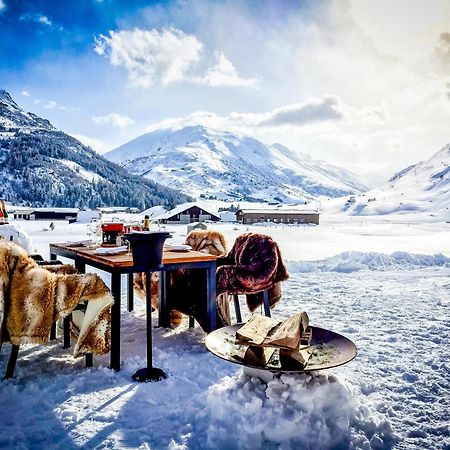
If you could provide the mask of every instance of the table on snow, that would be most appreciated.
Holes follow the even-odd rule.
[[[128,274],[128,310],[133,311],[133,273],[137,272],[133,264],[132,256],[128,254],[107,255],[95,253],[95,247],[77,246],[71,246],[61,243],[52,243],[50,247],[50,259],[55,260],[59,256],[74,260],[75,266],[81,273],[85,273],[86,265],[91,266],[111,274],[111,291],[114,299],[114,303],[111,309],[111,340],[110,367],[116,371],[120,371],[120,333],[121,305],[121,274]],[[160,273],[161,280],[159,284],[160,288],[159,326],[169,327],[170,323],[170,309],[167,304],[166,285],[166,272],[182,269],[203,269],[206,273],[206,298],[207,332],[214,331],[216,326],[216,256],[194,251],[164,251],[162,259],[163,266]]]

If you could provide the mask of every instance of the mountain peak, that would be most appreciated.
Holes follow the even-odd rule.
[[[0,101],[13,105],[16,107],[18,107],[16,103],[14,101],[11,96],[6,90],[2,89],[0,89]]]
[[[246,200],[294,202],[309,200],[319,197],[333,197],[365,191],[367,187],[353,175],[346,171],[322,162],[318,163],[311,159],[280,145],[270,146],[250,136],[235,132],[213,129],[200,125],[190,125],[176,129],[159,129],[141,136],[104,155],[110,160],[120,164],[136,175],[140,175],[164,185],[180,189],[192,196],[233,200]]]
[[[20,130],[25,133],[29,133],[36,130],[56,131],[52,124],[46,119],[41,118],[34,114],[29,112],[26,112],[18,106],[9,93],[5,89],[0,89],[0,127],[3,131]]]
[[[23,110],[16,104],[7,91],[0,89],[0,164],[1,194],[12,202],[38,206],[94,207],[112,205],[122,205],[135,206],[143,209],[158,203],[168,207],[189,200],[187,196],[173,190],[159,186],[148,180],[138,178],[129,174],[126,170],[108,161],[74,138],[53,127],[49,121],[34,114]]]

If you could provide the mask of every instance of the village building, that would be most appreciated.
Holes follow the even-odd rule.
[[[14,219],[33,220],[67,220],[74,221],[77,219],[79,210],[76,208],[31,208],[27,209],[16,209],[13,214]]]
[[[140,212],[139,208],[133,207],[125,207],[113,206],[111,207],[99,207],[98,210],[101,214],[124,213],[138,213]]]
[[[247,224],[265,222],[269,222],[287,224],[319,224],[319,212],[316,210],[308,210],[286,209],[279,208],[275,209],[239,209],[236,213],[236,219],[238,223]]]
[[[157,217],[157,220],[162,223],[174,223],[186,224],[194,222],[212,221],[217,222],[221,220],[217,213],[213,213],[207,210],[195,203],[186,203],[181,205],[180,205],[162,215]]]

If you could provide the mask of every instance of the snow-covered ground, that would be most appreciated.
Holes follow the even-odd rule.
[[[164,369],[170,377],[158,383],[138,384],[131,381],[131,375],[145,364],[145,316],[143,302],[137,302],[135,312],[122,314],[122,371],[115,373],[108,369],[108,355],[96,358],[92,369],[85,369],[83,359],[75,360],[59,341],[37,346],[27,346],[20,352],[15,378],[0,384],[0,408],[2,412],[0,448],[168,448],[172,449],[215,448],[317,449],[372,448],[450,448],[449,412],[450,404],[450,223],[401,223],[402,219],[352,218],[342,216],[322,217],[318,227],[248,226],[229,224],[213,226],[226,235],[230,247],[235,237],[248,230],[271,234],[279,244],[292,277],[283,285],[284,297],[274,311],[274,316],[285,318],[301,310],[307,310],[312,324],[340,332],[354,341],[359,349],[358,357],[347,365],[311,375],[284,375],[265,384],[244,374],[241,367],[218,359],[207,351],[202,341],[205,335],[198,327],[190,331],[185,323],[177,330],[154,329],[154,364]],[[55,231],[48,230],[49,222],[17,222],[32,238],[36,251],[48,256],[48,243],[85,237],[88,225],[55,222]],[[181,242],[186,234],[186,226],[166,226],[174,235],[173,241]],[[0,355],[0,371],[4,371],[10,346],[5,344]]]

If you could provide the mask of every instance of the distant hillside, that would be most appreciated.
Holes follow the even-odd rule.
[[[143,209],[156,205],[162,205],[170,207],[189,200],[189,197],[177,191],[131,174],[125,169],[100,156],[91,149],[72,137],[58,130],[47,120],[22,110],[5,90],[0,90],[0,196],[5,197],[11,202],[37,206],[90,207],[120,205],[137,207]]]
[[[198,125],[175,130],[169,129],[162,129],[141,136],[106,154],[106,158],[121,164],[132,173],[140,175],[168,186],[178,188],[195,197],[229,200],[296,202],[303,202],[322,197],[334,197],[366,191],[371,187],[348,171],[293,151],[279,144],[267,145],[251,137],[226,131],[218,131]]]
[[[383,186],[379,189],[371,191],[362,196],[357,196],[349,202],[339,204],[335,203],[333,207],[335,211],[341,210],[351,215],[381,215],[398,214],[433,218],[434,217],[445,220],[450,221],[450,143],[436,153],[429,159],[410,166],[397,173]]]

